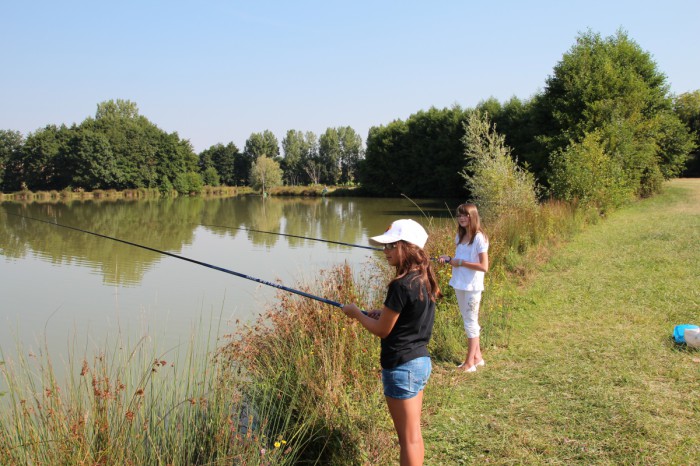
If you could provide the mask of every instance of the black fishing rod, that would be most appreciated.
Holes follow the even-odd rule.
[[[172,257],[210,268],[216,270],[233,275],[296,294],[328,304],[337,307],[342,308],[343,304],[302,291],[294,289],[275,283],[264,280],[231,270],[189,258],[125,240],[63,224],[37,218],[7,212],[7,214],[22,218],[36,221],[60,227],[85,233],[102,238],[108,239]]]
[[[268,234],[291,237],[296,238],[317,241],[341,245],[352,247],[361,248],[378,251],[382,251],[382,248],[375,247],[335,241],[297,235],[266,231],[248,228],[218,225],[196,224],[203,226],[221,228],[231,229]]]

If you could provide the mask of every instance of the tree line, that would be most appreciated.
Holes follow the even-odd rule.
[[[71,127],[48,125],[24,137],[18,131],[0,130],[0,187],[4,192],[30,190],[158,188],[164,192],[196,193],[205,185],[252,186],[259,189],[282,184],[360,185],[359,193],[376,196],[451,197],[469,198],[471,189],[465,178],[470,176],[469,154],[475,139],[466,137],[469,119],[476,113],[486,116],[494,131],[503,136],[508,153],[523,173],[530,173],[538,186],[538,193],[563,199],[599,201],[603,196],[617,203],[632,196],[644,196],[657,192],[664,180],[681,175],[700,176],[700,91],[671,96],[667,80],[649,54],[620,30],[610,38],[588,31],[577,36],[576,42],[555,66],[543,90],[525,101],[515,97],[502,103],[493,98],[481,101],[475,108],[432,108],[370,129],[364,147],[362,139],[351,127],[329,128],[319,136],[309,131],[289,130],[280,143],[270,130],[251,134],[241,151],[234,143],[216,144],[195,155],[190,143],[174,133],[167,134],[139,113],[136,103],[126,100],[99,102],[95,116]]]
[[[520,168],[534,176],[540,196],[597,203],[611,197],[615,205],[632,196],[645,196],[658,191],[663,180],[679,176],[700,176],[700,90],[672,97],[665,76],[658,69],[651,56],[622,31],[606,38],[590,31],[578,35],[576,42],[556,65],[543,90],[525,101],[515,97],[502,103],[493,98],[482,101],[473,109],[451,108],[420,111],[408,118],[370,129],[366,145],[366,157],[360,167],[360,181],[363,187],[378,195],[395,196],[401,194],[417,197],[446,197],[457,194],[469,198],[473,194],[465,180],[471,173],[469,155],[473,150],[474,138],[466,137],[470,118],[475,113],[486,116],[495,131],[504,137],[504,144]]]

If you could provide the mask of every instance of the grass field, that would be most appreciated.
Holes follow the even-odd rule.
[[[448,364],[438,364],[425,393],[424,435],[426,443],[426,464],[700,464],[700,351],[679,347],[671,339],[675,324],[693,323],[700,325],[700,179],[683,179],[670,182],[662,195],[638,203],[589,228],[557,251],[518,291],[512,314],[512,333],[506,348],[485,347],[486,367],[473,374],[458,373]]]

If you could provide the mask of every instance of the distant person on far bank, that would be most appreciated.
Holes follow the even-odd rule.
[[[395,276],[389,285],[382,309],[371,311],[366,314],[355,304],[347,304],[342,308],[346,316],[355,319],[371,333],[381,338],[381,348],[380,359],[385,399],[399,439],[400,449],[400,466],[423,465],[424,447],[420,421],[422,409],[423,390],[430,376],[432,367],[427,347],[432,334],[435,312],[435,302],[441,295],[430,259],[423,249],[428,237],[422,226],[413,220],[402,219],[394,222],[384,234],[370,238],[373,242],[383,244],[386,261],[397,270]]]
[[[454,288],[467,336],[468,348],[464,362],[458,366],[458,370],[469,372],[476,372],[477,368],[485,365],[480,348],[480,327],[478,318],[482,292],[484,288],[484,276],[489,267],[488,249],[489,245],[488,238],[482,228],[477,207],[473,204],[465,203],[456,208],[458,226],[455,240],[456,246],[454,257],[443,255],[439,257],[439,262],[452,264],[452,276],[449,284]]]

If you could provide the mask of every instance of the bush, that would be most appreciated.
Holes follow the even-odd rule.
[[[587,133],[580,143],[573,142],[563,150],[559,150],[551,155],[551,173],[549,181],[551,191],[554,196],[559,199],[578,202],[581,206],[593,206],[603,213],[612,208],[618,207],[635,196],[635,187],[630,184],[622,166],[605,151],[597,133]]]
[[[200,174],[193,172],[188,172],[179,174],[178,174],[173,183],[174,189],[180,194],[184,195],[193,194],[197,194],[201,192],[204,186],[203,180]]]
[[[465,146],[465,155],[467,159],[467,166],[462,173],[472,197],[472,201],[479,206],[482,215],[493,218],[514,211],[532,211],[536,209],[538,188],[532,174],[518,165],[516,160],[511,157],[511,150],[505,144],[505,138],[492,127],[487,114],[473,112],[469,117],[465,126],[466,133],[462,140]]]

